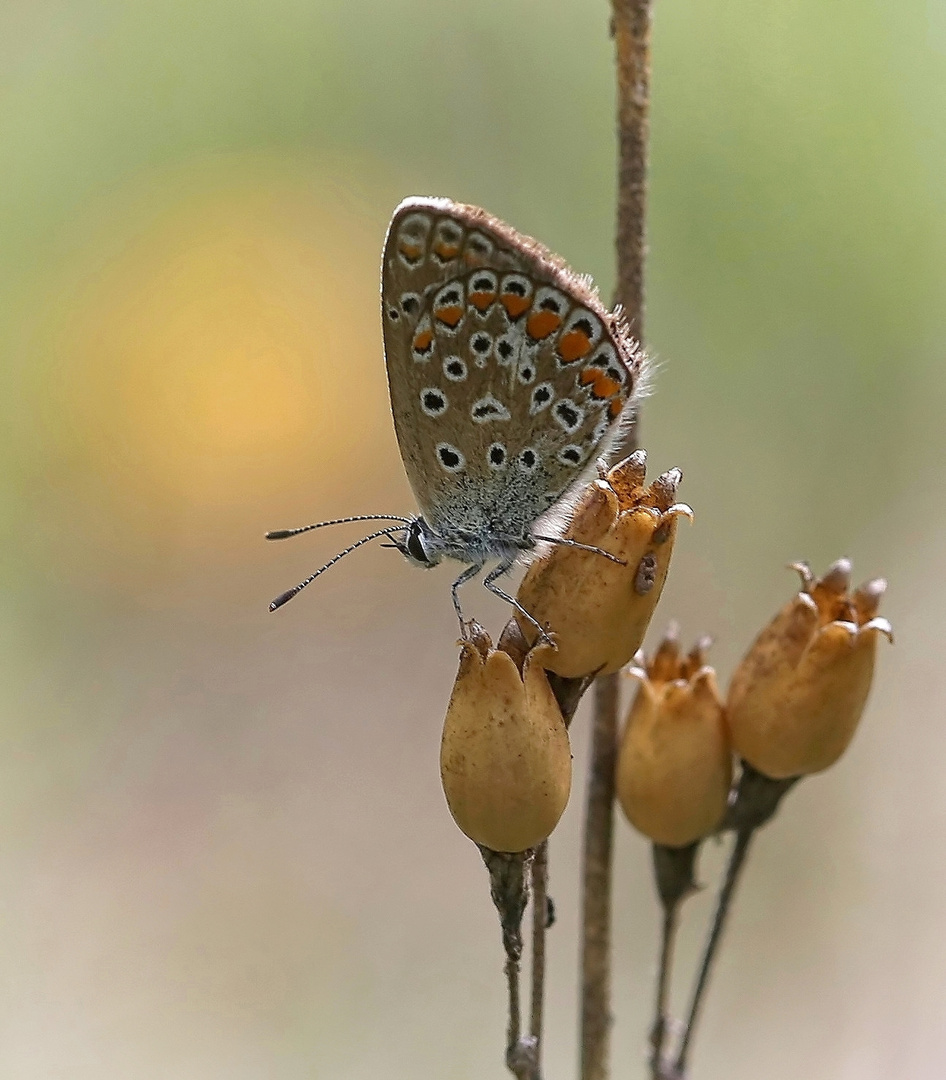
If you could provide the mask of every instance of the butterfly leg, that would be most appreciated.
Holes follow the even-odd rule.
[[[626,565],[626,561],[599,547],[584,544],[569,538],[561,538],[533,535],[532,540],[562,545],[588,551],[599,554],[612,561],[622,565]]]
[[[458,588],[473,578],[483,570],[484,563],[468,565],[454,582],[451,588],[451,591],[454,607],[461,626],[461,636],[465,636],[465,625],[458,595]]]
[[[531,624],[535,627],[538,632],[540,641],[550,641],[550,635],[528,611],[514,597],[500,589],[495,583],[497,579],[511,570],[515,560],[510,560],[501,563],[486,575],[484,585],[486,589],[508,603]]]

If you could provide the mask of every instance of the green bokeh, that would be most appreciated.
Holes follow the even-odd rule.
[[[0,11],[0,419],[4,674],[0,814],[10,906],[7,1050],[0,1050],[0,1074],[27,1080],[50,1077],[479,1076],[499,1063],[501,983],[479,872],[437,800],[436,730],[455,661],[446,583],[368,555],[326,585],[307,612],[264,624],[265,601],[324,549],[287,556],[257,542],[270,511],[308,517],[302,484],[337,501],[325,513],[407,509],[403,486],[390,505],[362,506],[399,472],[388,430],[342,467],[315,470],[281,503],[248,467],[244,486],[221,493],[220,564],[196,552],[192,536],[212,518],[140,504],[143,537],[123,548],[126,521],[94,520],[89,497],[109,483],[61,391],[70,354],[54,347],[97,279],[178,207],[282,169],[318,194],[325,220],[357,221],[378,251],[391,208],[406,194],[443,194],[482,205],[560,252],[610,294],[613,285],[614,79],[604,2],[229,0],[13,0]],[[641,429],[654,468],[682,465],[697,524],[682,534],[660,618],[682,617],[685,637],[712,630],[723,674],[791,585],[778,569],[790,559],[854,555],[858,572],[890,576],[894,620],[907,631],[860,755],[845,782],[828,779],[757,874],[769,911],[755,908],[749,944],[784,936],[784,1016],[753,999],[752,950],[736,951],[722,1026],[749,1003],[757,1030],[787,1047],[766,1078],[897,1075],[910,1042],[914,1075],[938,1075],[944,1059],[932,1042],[943,1007],[930,991],[944,916],[928,902],[909,941],[895,935],[911,890],[935,898],[943,879],[925,879],[910,799],[918,789],[931,801],[924,827],[946,820],[940,779],[946,751],[936,710],[946,434],[946,18],[941,0],[894,4],[657,0],[654,44],[647,336],[658,370]],[[635,964],[618,968],[636,995],[622,1019],[622,1053],[642,1046],[653,911],[641,868],[635,881]],[[814,978],[831,976],[863,1022],[838,1041],[803,1012]],[[715,1075],[754,1076],[747,1034],[732,1026]],[[874,1051],[875,1071],[841,1072],[858,1039]],[[796,873],[838,882],[806,907]],[[899,977],[916,988],[895,1019],[884,994]],[[332,379],[341,357],[329,348],[311,385]],[[413,879],[389,853],[411,837]],[[570,1023],[572,998],[553,997],[555,1025]],[[572,1046],[554,1044],[557,1075],[566,1075]],[[818,1064],[794,1036],[807,1023]],[[877,970],[857,967],[868,938]],[[905,970],[929,960],[927,981]],[[480,921],[457,932],[457,912]],[[887,1022],[870,1028],[878,1000]]]

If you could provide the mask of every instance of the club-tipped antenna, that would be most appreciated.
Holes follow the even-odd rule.
[[[271,602],[269,609],[272,613],[289,601],[323,573],[344,557],[365,544],[379,537],[390,535],[404,529],[403,524],[377,531],[357,541],[336,555],[318,570],[296,586],[280,595]]]
[[[396,521],[406,524],[410,523],[410,518],[394,515],[359,515],[315,523],[306,526],[290,529],[268,531],[265,535],[266,540],[281,540],[323,527],[356,522],[377,520],[382,521]]]

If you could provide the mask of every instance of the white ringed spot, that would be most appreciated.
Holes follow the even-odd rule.
[[[439,442],[436,447],[436,452],[438,460],[441,466],[445,471],[453,473],[459,472],[465,467],[466,461],[464,456],[460,450],[451,444],[444,442]]]
[[[499,442],[495,442],[488,448],[487,455],[487,463],[490,469],[497,470],[504,468],[507,460],[507,453],[505,445]]]
[[[422,212],[416,212],[408,215],[399,225],[397,236],[397,250],[399,259],[409,268],[413,269],[421,263],[426,254],[426,246],[432,223],[430,217]]]
[[[479,266],[489,261],[494,246],[491,240],[481,233],[473,230],[467,237],[463,251],[463,259],[468,266]]]
[[[420,401],[422,410],[427,417],[436,418],[442,415],[447,411],[449,404],[447,396],[439,387],[425,387],[420,392]]]
[[[468,368],[466,362],[458,356],[453,355],[444,358],[443,365],[444,374],[447,379],[453,382],[462,382],[466,380],[468,373]]]
[[[421,307],[421,297],[416,293],[410,292],[406,292],[401,295],[399,302],[400,307],[403,313],[409,317],[415,316],[419,314]]]
[[[570,399],[565,398],[558,401],[554,406],[552,410],[554,418],[559,425],[566,433],[571,434],[579,429],[584,419],[584,410]]]
[[[507,421],[511,419],[511,415],[507,407],[492,394],[488,394],[473,403],[470,414],[474,423],[486,423],[492,421]]]
[[[552,382],[543,382],[534,388],[532,392],[529,413],[533,416],[537,414],[547,407],[551,403],[555,396],[554,388]]]
[[[537,468],[540,459],[536,451],[533,447],[526,447],[519,454],[517,461],[520,471],[527,473],[531,473]]]
[[[431,255],[436,262],[443,265],[455,259],[459,255],[463,238],[463,229],[457,222],[449,218],[444,218],[439,221],[436,227],[431,248]]]
[[[568,307],[568,300],[560,291],[547,286],[537,290],[532,308],[526,321],[526,332],[532,340],[543,340],[549,337],[562,326]]]
[[[500,300],[508,316],[512,320],[518,319],[530,308],[533,291],[533,285],[529,278],[522,274],[512,273],[504,275],[500,283]]]
[[[510,331],[497,338],[495,350],[499,365],[505,367],[517,364],[522,341],[521,334]]]
[[[569,444],[558,451],[557,460],[564,465],[569,466],[577,466],[581,464],[584,458],[585,453],[583,448],[576,444]]]
[[[463,282],[457,280],[449,282],[438,291],[434,298],[432,309],[439,328],[450,333],[455,333],[461,322],[465,313],[465,299]]]
[[[468,301],[480,316],[485,317],[489,312],[496,300],[498,292],[498,280],[496,274],[489,270],[480,270],[475,272],[470,276],[468,288]]]
[[[470,341],[470,349],[473,354],[475,365],[480,368],[484,368],[487,363],[489,355],[493,347],[493,338],[487,333],[483,331],[478,331],[471,336]]]
[[[429,314],[425,314],[416,328],[411,341],[412,357],[416,363],[426,363],[434,353],[434,336]]]

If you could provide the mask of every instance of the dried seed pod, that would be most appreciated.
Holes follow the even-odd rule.
[[[693,517],[689,507],[673,502],[682,473],[674,468],[656,479],[649,487],[643,487],[646,453],[638,450],[587,486],[577,505],[565,538],[600,550],[596,552],[558,543],[529,567],[517,595],[520,604],[552,632],[557,648],[546,666],[564,678],[615,672],[626,664],[640,647],[666,578],[679,516]],[[520,625],[531,642],[536,638],[536,630],[518,615]],[[608,558],[599,552],[606,551],[620,562]]]
[[[571,780],[571,752],[564,721],[543,668],[552,649],[546,644],[515,656],[494,647],[484,629],[473,623],[469,640],[462,642],[459,670],[447,711],[441,745],[441,777],[446,799],[456,823],[472,840],[495,851],[518,852],[540,844],[552,832],[567,805]]]
[[[889,621],[875,616],[886,584],[882,579],[872,580],[850,594],[850,562],[844,558],[833,564],[822,578],[816,581],[806,564],[794,564],[802,579],[802,588],[759,635],[732,677],[726,709],[736,751],[760,772],[776,780],[821,771],[833,764],[849,745],[862,714],[871,684],[878,638],[893,639]]]
[[[619,803],[631,824],[656,843],[670,847],[683,847],[711,833],[718,826],[726,810],[732,778],[732,753],[714,670],[704,662],[708,641],[700,640],[688,656],[681,657],[674,630],[670,630],[650,661],[631,671],[641,681],[624,729],[616,768],[616,786]]]

